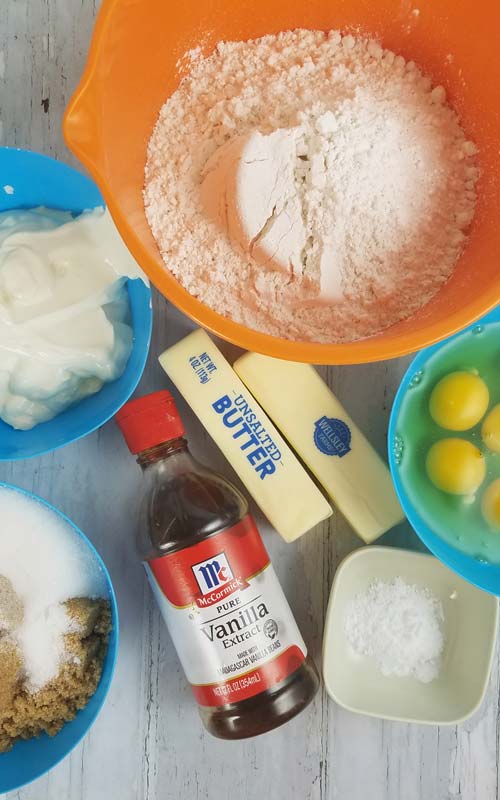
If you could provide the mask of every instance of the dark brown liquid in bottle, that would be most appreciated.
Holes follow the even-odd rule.
[[[172,442],[161,444],[141,454],[138,458],[148,483],[140,529],[139,545],[141,557],[145,560],[166,555],[193,545],[238,523],[248,514],[248,505],[242,494],[223,477],[206,469],[192,458],[184,438]],[[205,726],[212,735],[226,739],[237,739],[255,736],[278,727],[299,713],[310,703],[319,686],[319,678],[313,661],[309,656],[302,665],[279,684],[249,699],[216,707],[198,706]]]

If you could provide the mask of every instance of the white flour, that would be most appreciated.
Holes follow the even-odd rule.
[[[190,72],[163,108],[149,145],[145,189],[145,212],[166,264],[186,289],[220,313],[253,328],[286,338],[321,341],[344,341],[369,336],[410,315],[429,300],[450,275],[461,252],[474,211],[476,179],[475,146],[466,140],[455,113],[445,103],[444,89],[432,86],[414,64],[366,39],[301,30],[248,42],[223,43],[209,59],[195,58]]]

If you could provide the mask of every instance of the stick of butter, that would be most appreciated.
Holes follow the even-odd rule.
[[[389,470],[313,367],[306,364],[284,361],[256,354],[248,353],[236,361],[234,369],[320,483],[359,536],[369,543],[403,520],[404,516],[394,490]]]
[[[274,527],[288,543],[293,541],[332,514],[331,506],[289,448],[268,417],[251,395],[208,335],[200,328],[163,353],[159,359],[162,367],[185,398],[233,467],[250,493]]]

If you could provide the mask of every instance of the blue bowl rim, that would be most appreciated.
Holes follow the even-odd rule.
[[[114,645],[111,654],[109,678],[104,697],[85,730],[76,739],[68,751],[56,759],[51,766],[43,769],[36,775],[25,782],[3,790],[5,792],[16,791],[22,787],[31,784],[60,764],[80,743],[94,724],[101,712],[108,696],[114,676],[118,654],[119,638],[119,616],[117,600],[110,574],[101,556],[91,541],[76,524],[64,513],[51,503],[30,491],[0,480],[0,489],[6,489],[15,491],[39,503],[61,518],[84,542],[91,552],[102,570],[106,580],[111,607],[112,626],[114,631]],[[6,754],[0,754],[0,763],[3,755],[8,755],[11,751]]]
[[[129,391],[118,401],[114,410],[105,414],[96,420],[95,424],[91,425],[86,432],[71,436],[65,442],[52,447],[42,448],[28,456],[24,455],[14,456],[3,456],[0,451],[0,462],[11,462],[44,456],[86,437],[107,423],[130,398],[136,389],[143,375],[150,349],[153,325],[152,300],[151,286],[149,282],[144,284],[149,296],[147,327],[146,336],[147,344],[140,356],[139,367],[136,378],[132,383]],[[21,154],[28,159],[43,161],[49,164],[56,164],[58,169],[65,171],[69,174],[76,175],[93,186],[98,192],[102,200],[102,206],[106,208],[106,204],[98,186],[91,178],[64,162],[47,155],[28,149],[15,147],[1,146],[0,151],[8,151]]]
[[[0,145],[0,151],[7,151],[14,152],[27,157],[29,159],[38,160],[53,163],[55,163],[65,171],[69,173],[76,173],[90,184],[97,188],[100,194],[102,193],[94,180],[83,172],[81,172],[65,162],[43,153],[27,148],[4,145]],[[103,205],[105,205],[104,198],[103,200]]]
[[[392,443],[393,443],[402,402],[410,382],[416,371],[423,368],[432,355],[477,326],[500,321],[500,306],[480,319],[448,338],[418,352],[411,361],[401,380],[392,405],[390,416],[387,439],[388,457],[391,475],[399,501],[410,524],[420,539],[433,555],[466,580],[482,590],[500,596],[500,565],[475,561],[471,564],[472,558],[441,539],[435,531],[423,520],[408,496],[396,465]],[[475,571],[480,573],[480,577],[471,575],[469,566],[473,566]]]

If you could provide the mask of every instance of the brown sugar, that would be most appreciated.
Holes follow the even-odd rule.
[[[6,631],[10,631],[21,623],[24,615],[23,605],[13,588],[11,582],[5,577],[0,574],[0,635]]]
[[[66,659],[56,677],[35,693],[30,693],[24,685],[21,657],[14,644],[6,637],[0,640],[0,753],[9,750],[18,738],[27,739],[45,732],[54,736],[66,722],[74,718],[78,710],[83,709],[96,690],[101,676],[104,659],[106,655],[111,625],[111,613],[109,601],[84,598],[74,598],[65,603],[71,622],[71,632],[65,635]]]
[[[5,710],[11,706],[14,698],[18,682],[18,678],[21,668],[21,660],[16,646],[7,640],[0,640],[0,673],[1,677],[0,684],[0,720]]]

